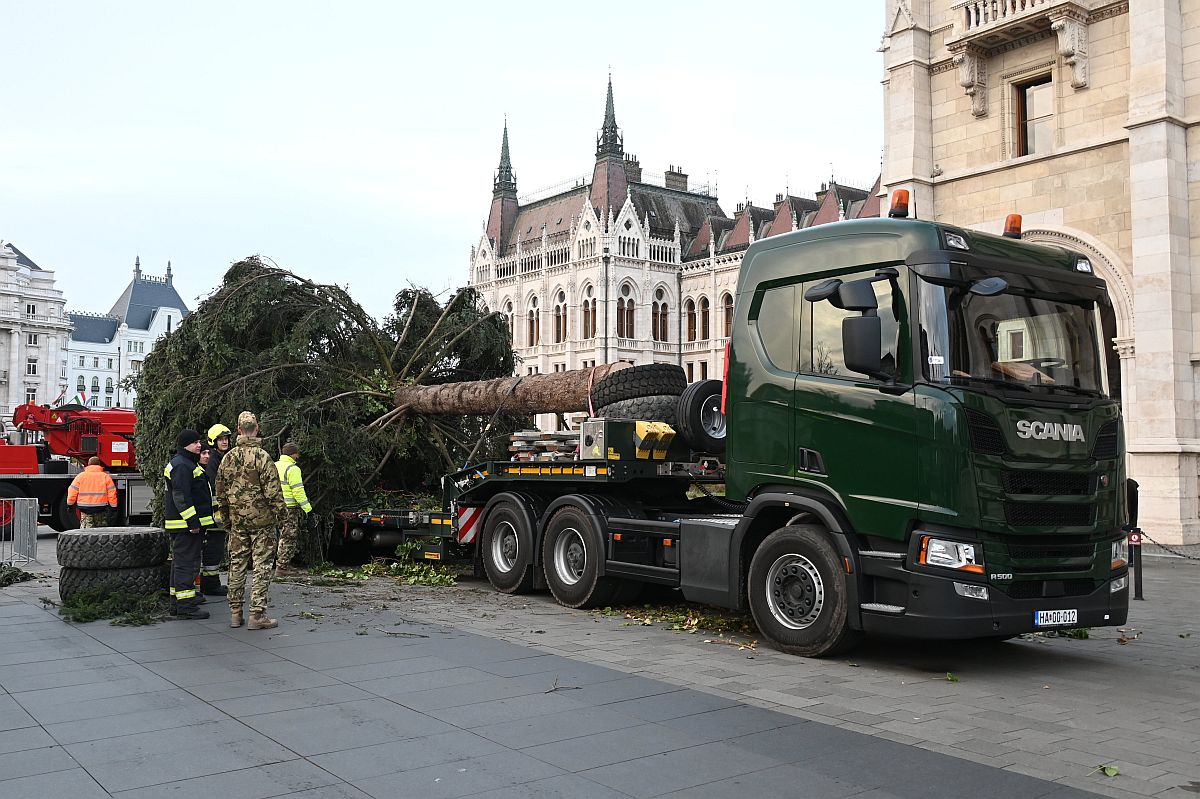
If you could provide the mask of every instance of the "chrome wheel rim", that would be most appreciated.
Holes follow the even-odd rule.
[[[719,393],[705,398],[701,406],[700,420],[702,428],[707,434],[716,439],[723,439],[726,435],[726,419],[721,410],[721,397]]]
[[[587,565],[586,547],[581,533],[576,528],[567,528],[560,532],[555,542],[553,555],[555,574],[564,585],[575,585],[581,580]]]
[[[806,629],[814,623],[821,613],[825,600],[824,586],[820,573],[812,562],[804,556],[796,554],[786,554],[776,559],[768,570],[765,589],[767,605],[775,621],[788,629],[797,630]]]
[[[512,571],[515,567],[519,553],[519,540],[515,529],[511,523],[505,521],[498,524],[491,540],[491,560],[499,571],[505,573]]]

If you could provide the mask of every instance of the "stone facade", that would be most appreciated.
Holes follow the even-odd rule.
[[[503,313],[509,321],[521,374],[567,371],[621,360],[636,364],[662,362],[679,364],[691,379],[720,378],[742,254],[753,240],[825,222],[878,214],[878,185],[867,191],[829,183],[812,199],[779,194],[771,208],[739,203],[732,218],[723,212],[712,189],[691,184],[683,169],[673,164],[660,176],[645,175],[637,157],[627,154],[616,121],[610,82],[604,124],[597,139],[594,172],[540,198],[518,198],[505,126],[489,217],[479,241],[471,250],[468,282],[480,292],[485,308]],[[559,423],[553,416],[538,418],[540,427],[552,429]]]
[[[26,402],[49,403],[60,395],[66,384],[65,350],[71,325],[64,311],[65,303],[62,292],[55,287],[54,272],[40,267],[11,243],[0,242],[0,334],[0,403],[0,416],[6,429],[11,423],[13,411]]]
[[[909,188],[916,216],[999,233],[1007,213],[1023,214],[1025,239],[1066,245],[1085,252],[1109,286],[1115,313],[1111,381],[1123,400],[1130,475],[1141,483],[1140,525],[1160,542],[1200,543],[1200,436],[1197,429],[1197,366],[1200,362],[1200,284],[1193,268],[1192,242],[1200,233],[1200,179],[1192,174],[1200,126],[1200,0],[886,0],[884,189]]]

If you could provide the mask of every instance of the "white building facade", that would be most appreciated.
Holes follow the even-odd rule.
[[[503,313],[508,320],[521,375],[565,371],[614,362],[679,364],[691,381],[721,377],[731,322],[738,272],[744,250],[756,239],[838,219],[878,215],[877,186],[870,192],[829,183],[813,200],[779,194],[771,209],[740,202],[733,217],[726,216],[709,186],[689,186],[689,176],[672,164],[661,177],[644,175],[637,157],[626,154],[616,122],[610,81],[604,122],[596,143],[596,161],[591,179],[579,178],[563,191],[523,202],[518,198],[505,127],[490,213],[483,236],[471,251],[468,282],[480,292],[486,309]],[[554,418],[538,418],[542,427],[554,427]]]
[[[0,417],[8,424],[16,407],[26,403],[51,403],[65,390],[67,376],[65,354],[70,327],[62,292],[55,287],[54,272],[40,267],[11,243],[0,242]]]
[[[92,407],[132,407],[137,394],[126,379],[140,373],[143,361],[161,336],[173,330],[189,311],[174,287],[171,266],[168,262],[165,276],[159,277],[142,274],[139,258],[135,259],[134,277],[107,314],[73,312],[69,314],[73,329],[67,350],[67,401],[85,402]]]

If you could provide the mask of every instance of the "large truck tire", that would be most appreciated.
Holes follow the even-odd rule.
[[[616,419],[627,419],[645,421],[661,421],[675,427],[677,423],[677,408],[679,399],[678,395],[667,395],[663,394],[623,400],[606,405],[596,411],[597,416]]]
[[[599,575],[600,563],[604,556],[593,527],[592,517],[575,506],[566,506],[557,511],[546,525],[542,545],[542,561],[546,582],[556,600],[562,605],[573,608],[588,608],[608,604],[616,591],[616,580]]]
[[[153,594],[168,588],[170,580],[170,564],[163,563],[158,565],[123,569],[92,569],[62,568],[59,579],[59,590],[62,601],[67,602],[76,594],[91,589],[99,589],[138,596]]]
[[[721,403],[723,384],[721,380],[709,379],[690,384],[679,398],[677,408],[678,433],[693,450],[708,454],[719,455],[725,452],[727,426]]]
[[[686,376],[682,368],[674,364],[647,364],[625,368],[612,373],[592,385],[591,398],[595,410],[625,400],[658,395],[672,395],[677,396],[683,392],[687,384]]]
[[[59,565],[65,568],[96,570],[128,569],[157,566],[166,562],[171,542],[168,534],[164,529],[149,527],[111,527],[107,528],[79,529],[60,532],[57,538],[57,556]]]
[[[77,512],[66,503],[66,495],[65,493],[58,498],[50,518],[49,526],[58,533],[79,528],[80,522]]]
[[[783,652],[809,657],[829,656],[844,651],[857,643],[862,634],[850,628],[849,598],[842,561],[822,529],[814,525],[790,525],[771,533],[759,546],[752,558],[748,582],[748,597],[751,611],[757,625],[770,644]]]
[[[490,510],[485,521],[480,542],[480,553],[484,569],[490,583],[498,591],[511,594],[529,593],[533,589],[534,567],[534,532],[529,528],[526,515],[512,502],[500,501]]]

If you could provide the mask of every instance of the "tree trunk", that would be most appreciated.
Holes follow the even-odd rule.
[[[618,362],[581,370],[488,380],[425,386],[405,386],[396,391],[395,404],[417,414],[458,414],[477,415],[492,414],[502,405],[505,412],[521,414],[564,413],[588,410],[589,388],[612,372],[627,367],[628,363]]]

